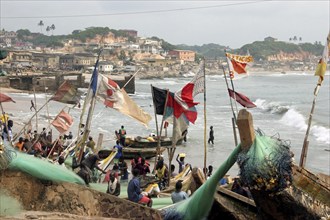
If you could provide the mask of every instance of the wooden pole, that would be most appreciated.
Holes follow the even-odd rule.
[[[8,121],[6,116],[1,102],[0,101],[0,105],[1,109],[5,124],[5,127],[7,131],[7,138],[10,143],[11,141],[11,139],[9,135],[8,125]]]
[[[154,97],[153,87],[151,83],[150,87],[151,86],[152,99],[153,101],[154,113],[156,125],[157,140],[157,144],[156,153],[157,151],[156,155],[158,155],[155,157],[154,168],[155,169],[157,161],[157,157],[158,157],[160,150],[160,144],[161,134],[159,134],[158,125],[157,115],[156,110],[156,106],[154,100],[155,100]]]
[[[237,122],[238,129],[239,131],[241,144],[242,150],[248,150],[253,143],[255,139],[255,134],[253,124],[252,114],[245,109],[241,109],[239,112]]]
[[[90,104],[90,105],[87,116],[86,123],[84,127],[84,131],[81,140],[78,142],[77,146],[81,148],[79,153],[78,156],[77,162],[80,163],[82,159],[85,147],[85,143],[90,133],[91,122],[93,114],[95,108],[96,100],[96,95],[98,91],[98,85],[95,92],[95,93],[92,94],[92,98]],[[97,71],[97,69],[99,59],[102,52],[102,49],[100,49],[95,66],[94,71]],[[91,84],[92,82],[93,76],[92,76],[89,87],[89,89],[91,88]],[[99,75],[98,72],[95,73],[95,74]],[[87,95],[86,98],[87,100]],[[94,76],[94,72],[93,74]],[[84,106],[85,108],[85,105]]]
[[[206,106],[206,85],[205,68],[205,58],[203,58],[203,65],[204,83],[204,176],[206,179],[207,175],[206,169],[207,165],[207,141],[206,143],[207,137],[207,123]]]
[[[123,90],[128,84],[135,76],[140,70],[139,68],[131,77],[125,84],[122,88]]]
[[[299,166],[303,168],[305,167],[307,156],[308,147],[309,143],[308,138],[310,130],[312,119],[316,102],[316,100],[320,86],[318,83],[314,91],[314,97],[311,110],[309,117],[308,124],[304,140],[303,145],[302,151],[301,154]]]
[[[230,103],[233,116],[232,121],[233,126],[233,130],[234,136],[235,145],[236,147],[238,143],[237,139],[236,130],[236,115],[233,107],[233,103],[230,95],[229,95]],[[228,91],[229,87],[226,74],[225,70],[223,65],[221,65],[223,72],[227,88]],[[229,94],[229,90],[228,93]]]
[[[236,123],[234,118],[232,118],[232,125],[234,137],[235,145],[236,147],[238,145],[237,136],[236,127]]]
[[[99,133],[98,139],[97,142],[96,148],[94,153],[99,152],[97,151],[101,150],[102,145],[103,141],[103,137],[104,137],[103,133]]]
[[[36,123],[36,129],[38,132],[38,119],[37,104],[36,95],[35,91],[35,87],[33,85],[34,97],[34,104],[35,108],[33,109],[35,109]]]
[[[48,99],[44,105],[39,108],[29,120],[23,127],[16,135],[13,139],[14,142],[21,134],[26,127],[27,126],[29,125],[36,114],[42,110],[47,104],[51,99]]]

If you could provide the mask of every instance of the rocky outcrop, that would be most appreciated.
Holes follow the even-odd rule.
[[[157,210],[142,206],[124,199],[123,199],[93,190],[87,187],[69,183],[56,183],[48,181],[44,181],[40,180],[21,172],[5,170],[1,174],[0,185],[3,194],[3,192],[16,199],[20,202],[23,209],[29,211],[57,212],[83,216],[96,217],[105,217],[131,219],[161,219],[161,215]]]

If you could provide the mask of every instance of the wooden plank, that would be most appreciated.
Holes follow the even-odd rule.
[[[254,201],[255,200],[250,199],[246,197],[231,191],[232,190],[229,190],[223,187],[220,186],[217,188],[218,192],[219,192],[228,196],[235,199],[247,204],[252,205],[250,206],[256,207],[256,205]]]
[[[238,115],[237,124],[239,130],[241,145],[242,149],[245,150],[249,148],[253,143],[255,138],[254,128],[253,125],[253,121],[251,113],[246,110],[247,109],[243,109],[241,110],[240,110]]]

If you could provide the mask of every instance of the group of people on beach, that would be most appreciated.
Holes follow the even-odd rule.
[[[124,159],[123,150],[125,146],[126,131],[123,125],[116,133],[117,139],[113,149],[116,153],[112,170],[108,171],[104,170],[99,167],[99,162],[109,156],[95,150],[96,143],[90,135],[86,143],[86,148],[80,163],[72,163],[72,169],[80,168],[77,174],[84,180],[87,185],[92,182],[100,181],[100,174],[98,177],[94,174],[98,171],[105,175],[104,181],[108,183],[106,192],[116,196],[120,195],[121,182],[129,180],[129,175],[128,166]],[[148,161],[139,154],[135,158],[131,160],[131,169],[132,177],[128,183],[127,192],[129,200],[135,202],[152,207],[152,196],[157,196],[161,190],[165,189],[168,184],[169,166],[164,162],[164,158],[160,155],[156,161],[155,166],[152,170]],[[44,128],[40,132],[28,130],[23,136],[19,137],[17,142],[13,145],[18,151],[25,152],[32,155],[44,157],[51,157],[55,155],[57,164],[64,165],[65,158],[61,156],[61,152],[67,147],[66,141],[73,141],[72,131],[65,135],[61,135],[53,142],[52,131]],[[182,190],[182,181],[180,180],[175,183],[175,191],[171,196],[173,203],[178,202],[189,197],[187,193]],[[7,124],[3,124],[2,129],[2,139],[12,141],[13,137],[12,128],[14,124],[12,120],[8,120]],[[141,191],[141,183],[146,183],[149,176],[156,178],[157,182],[150,191]],[[186,154],[178,154],[176,158],[178,165],[178,173],[182,172],[187,164],[184,162]],[[175,177],[175,166],[173,163],[170,168],[171,170],[171,177]]]

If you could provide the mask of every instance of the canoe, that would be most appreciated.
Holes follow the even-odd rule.
[[[250,199],[246,197],[234,192],[229,189],[222,186],[218,186],[217,190],[214,196],[214,203],[212,208],[209,214],[209,219],[218,219],[222,218],[227,219],[250,219],[252,220],[257,219],[257,209],[253,199]]]
[[[122,149],[124,159],[133,159],[136,155],[140,154],[143,158],[148,159],[149,159],[156,156],[157,154],[157,149],[155,148],[139,148],[123,147],[123,151]],[[104,154],[105,157],[107,157],[114,151],[107,149],[103,149],[98,152]],[[166,148],[162,147],[161,147],[159,151],[159,153],[163,153],[164,152]]]
[[[125,141],[126,145],[132,148],[155,148],[159,145],[158,144],[157,138],[153,137],[154,141],[149,141],[147,138],[149,137],[142,137],[138,136],[136,137],[126,137]],[[171,146],[172,144],[172,138],[168,137],[162,137],[161,139],[160,146]],[[184,139],[179,139],[176,144],[176,146],[181,145],[183,140]]]
[[[330,201],[329,176],[324,174],[316,175],[306,170],[295,165],[293,168],[293,182],[291,187],[278,194],[275,196],[267,196],[267,195],[254,192],[253,195],[257,202],[253,200],[232,191],[228,188],[219,186],[214,196],[214,204],[208,216],[211,219],[215,219],[226,216],[229,219],[257,219],[258,212],[257,207],[260,213],[259,217],[271,219],[283,219],[288,218],[289,214],[296,217],[308,216],[312,219],[324,218],[328,219],[330,215]],[[277,209],[276,213],[272,207],[276,207],[279,205],[278,201],[281,201],[281,209]],[[295,209],[291,209],[294,205]],[[288,207],[287,211],[284,207]]]
[[[149,159],[156,156],[157,154],[157,149],[155,148],[137,148],[127,147],[123,147],[123,155],[124,159],[133,159],[139,152],[141,156],[146,159]],[[161,147],[159,151],[159,153],[163,153],[164,152],[166,148],[165,147]]]

